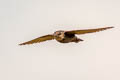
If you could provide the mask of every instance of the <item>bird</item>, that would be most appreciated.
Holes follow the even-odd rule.
[[[34,39],[20,44],[18,45],[25,45],[30,44],[43,42],[49,40],[54,40],[54,39],[59,42],[62,43],[68,43],[73,42],[77,43],[82,41],[84,41],[76,36],[76,35],[80,35],[84,34],[97,32],[102,31],[108,29],[115,28],[112,26],[110,27],[106,27],[93,29],[89,29],[77,30],[69,30],[71,31],[60,30],[56,31],[52,34],[45,35]]]

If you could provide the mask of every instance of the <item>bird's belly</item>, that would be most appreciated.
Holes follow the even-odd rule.
[[[60,40],[56,39],[58,42],[63,43],[67,43],[72,42],[72,38],[64,38]]]

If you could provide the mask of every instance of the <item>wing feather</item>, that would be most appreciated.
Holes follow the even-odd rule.
[[[42,36],[32,40],[19,44],[19,45],[23,45],[36,43],[42,42],[47,40],[51,40],[55,38],[54,37],[53,35],[44,35],[46,36]]]
[[[92,33],[97,32],[108,29],[113,28],[114,27],[106,27],[102,28],[92,29],[78,30],[66,31],[66,33],[71,34],[81,34]]]

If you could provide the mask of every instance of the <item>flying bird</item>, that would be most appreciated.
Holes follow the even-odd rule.
[[[20,45],[24,45],[29,44],[38,43],[49,40],[54,40],[54,39],[61,43],[68,43],[73,42],[77,43],[81,41],[84,41],[76,36],[76,35],[80,35],[88,33],[92,33],[102,31],[104,30],[114,28],[112,27],[105,27],[103,28],[90,29],[78,30],[73,30],[69,31],[59,30],[55,32],[52,34],[45,35],[32,40],[19,44]]]

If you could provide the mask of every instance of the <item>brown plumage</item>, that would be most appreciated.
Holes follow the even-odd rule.
[[[52,34],[47,35],[43,36],[40,37],[26,42],[19,44],[20,45],[24,45],[28,44],[39,43],[44,41],[56,39],[58,42],[62,43],[66,43],[73,42],[77,43],[84,40],[81,39],[76,37],[75,34],[79,35],[88,33],[92,33],[97,32],[108,29],[112,28],[114,27],[105,27],[103,28],[92,29],[78,30],[64,31],[61,30],[57,31]]]

